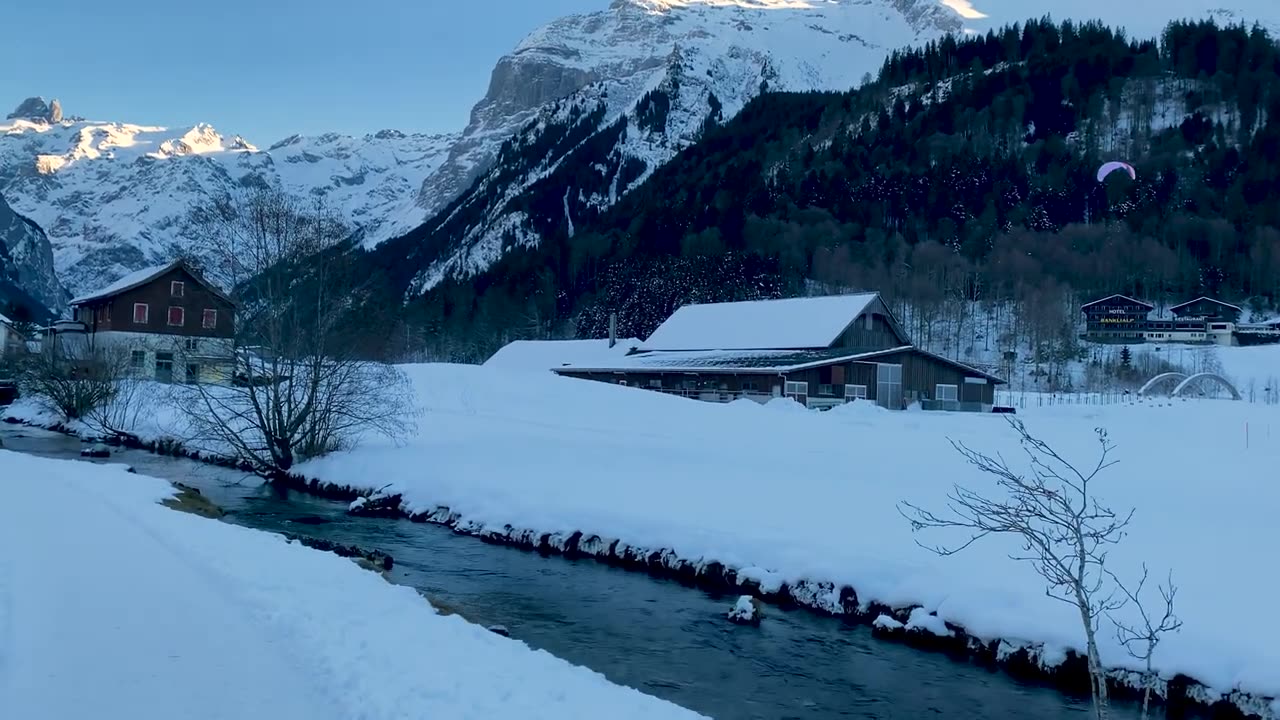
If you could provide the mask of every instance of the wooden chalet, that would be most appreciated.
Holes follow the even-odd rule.
[[[1200,297],[1193,300],[1171,307],[1170,312],[1178,319],[1200,319],[1215,322],[1225,322],[1234,323],[1238,322],[1243,311],[1240,307],[1208,297]]]
[[[916,348],[877,293],[682,306],[642,344],[628,354],[603,363],[570,365],[552,368],[558,375],[633,386],[720,403],[745,398],[763,402],[785,395],[811,408],[826,408],[858,399],[896,410],[917,402],[925,409],[991,411],[996,386],[1005,382],[991,374]]]
[[[198,271],[183,260],[138,270],[99,290],[71,300],[74,328],[99,348],[109,345],[128,349],[134,375],[166,382],[206,382],[226,379],[233,361],[232,339],[235,333],[234,303],[223,291],[205,279]],[[59,333],[68,334],[68,327]]]

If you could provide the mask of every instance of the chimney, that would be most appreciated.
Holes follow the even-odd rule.
[[[615,347],[617,340],[617,313],[611,313],[609,320],[609,336],[608,338],[609,342],[608,347],[611,348]]]

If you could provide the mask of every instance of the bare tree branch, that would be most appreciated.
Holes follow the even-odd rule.
[[[1010,555],[1011,560],[1030,563],[1045,582],[1045,595],[1074,607],[1078,612],[1085,635],[1095,717],[1104,720],[1110,713],[1105,671],[1098,652],[1097,637],[1101,617],[1121,608],[1134,597],[1115,581],[1107,567],[1108,549],[1122,541],[1135,511],[1118,512],[1100,503],[1093,491],[1094,482],[1117,462],[1110,458],[1115,448],[1104,429],[1095,429],[1099,451],[1098,461],[1082,469],[1068,461],[1044,441],[1030,434],[1020,419],[1008,418],[1028,459],[1029,472],[1017,473],[1001,455],[988,455],[952,440],[953,447],[970,465],[995,478],[997,493],[987,495],[956,484],[948,494],[946,513],[937,513],[908,502],[899,503],[898,509],[915,532],[938,529],[963,531],[967,538],[949,545],[917,544],[941,556],[955,555],[990,535],[1012,535],[1021,542],[1021,550]]]
[[[1165,583],[1157,586],[1164,608],[1162,615],[1157,619],[1146,608],[1141,598],[1149,573],[1144,562],[1142,575],[1134,590],[1129,590],[1119,578],[1107,571],[1115,584],[1137,610],[1141,621],[1141,626],[1124,623],[1109,615],[1116,630],[1116,639],[1134,659],[1144,663],[1143,684],[1142,719],[1148,717],[1151,696],[1158,678],[1153,665],[1153,658],[1156,648],[1164,635],[1180,631],[1183,623],[1174,610],[1177,589],[1170,571]]]
[[[354,349],[362,328],[347,315],[354,295],[362,291],[364,281],[352,277],[332,249],[350,234],[338,217],[321,203],[307,207],[275,189],[257,189],[239,197],[221,198],[193,211],[189,226],[208,276],[223,284],[237,302],[236,326],[228,385],[202,385],[188,390],[193,399],[182,404],[191,425],[191,443],[206,443],[212,450],[231,453],[266,477],[288,472],[297,462],[348,447],[366,433],[400,439],[411,431],[416,411],[407,377],[393,366],[359,357]]]

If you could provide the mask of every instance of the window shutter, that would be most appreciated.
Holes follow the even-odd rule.
[[[183,307],[172,306],[168,308],[168,324],[171,326],[184,326],[185,315]]]

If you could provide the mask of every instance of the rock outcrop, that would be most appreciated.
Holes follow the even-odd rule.
[[[44,319],[50,311],[60,309],[69,298],[55,278],[52,247],[44,231],[33,221],[16,212],[8,203],[4,196],[0,194],[0,305],[24,309],[31,319]]]
[[[29,120],[35,122],[57,122],[52,120],[53,114],[51,107],[42,97],[30,97],[21,102],[14,111],[7,115],[7,119]],[[53,100],[59,119],[61,119],[61,108],[57,100]]]

